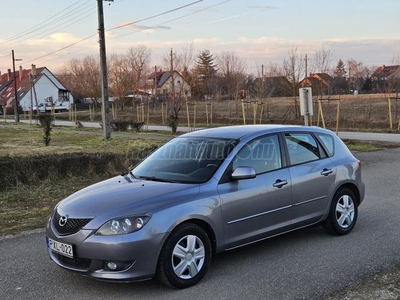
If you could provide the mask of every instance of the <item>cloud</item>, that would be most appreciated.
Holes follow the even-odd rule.
[[[72,34],[68,33],[55,33],[50,35],[51,40],[56,43],[71,43],[75,42],[79,40],[79,38]]]
[[[140,32],[148,34],[151,33],[155,32],[157,30],[169,30],[173,29],[169,26],[161,26],[163,25],[151,26],[141,25],[134,23],[123,23],[125,24],[120,24],[117,28],[133,29],[134,30],[137,32]]]
[[[48,46],[71,44],[81,40],[81,38],[69,33],[54,33],[49,36],[45,38],[35,39],[29,39],[24,41],[25,46]]]
[[[250,6],[247,8],[253,9],[257,9],[262,11],[273,10],[278,9],[278,7],[272,6]]]
[[[208,25],[217,23],[222,22],[233,19],[241,17],[250,14],[248,13],[244,14],[238,15],[228,17],[213,21],[206,23]]]

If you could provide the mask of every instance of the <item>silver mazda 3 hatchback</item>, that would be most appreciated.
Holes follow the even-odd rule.
[[[80,190],[58,203],[47,223],[46,232],[47,249],[51,259],[62,268],[101,280],[120,281],[137,281],[156,277],[164,284],[179,288],[186,288],[199,282],[205,276],[213,255],[314,224],[320,224],[329,232],[336,235],[344,235],[353,230],[357,220],[358,208],[364,197],[365,187],[362,181],[360,163],[337,136],[330,131],[315,127],[294,126],[248,125],[223,127],[196,131],[182,135],[165,144],[128,172]]]

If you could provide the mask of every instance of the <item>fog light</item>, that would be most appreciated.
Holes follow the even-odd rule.
[[[117,269],[118,267],[117,263],[113,262],[107,262],[107,264],[106,264],[108,269],[113,270],[113,271]]]
[[[103,263],[103,267],[105,270],[114,271],[122,271],[127,269],[131,267],[135,262],[136,261],[104,261]]]

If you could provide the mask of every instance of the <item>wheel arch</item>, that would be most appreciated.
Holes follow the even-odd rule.
[[[348,182],[339,186],[336,190],[334,194],[336,194],[339,190],[343,189],[347,189],[346,188],[352,191],[356,198],[355,200],[358,207],[360,204],[360,192],[358,188],[355,184]]]
[[[208,236],[209,237],[212,249],[212,256],[214,256],[216,252],[216,246],[217,248],[216,241],[216,236],[214,231],[210,224],[203,220],[199,219],[189,219],[182,223],[191,223],[195,224],[199,226],[205,231]]]
[[[191,219],[187,219],[180,223],[176,225],[173,229],[168,235],[169,236],[165,239],[164,243],[175,229],[184,224],[194,224],[202,228],[205,232],[209,238],[211,244],[212,252],[213,257],[216,253],[217,245],[216,239],[216,235],[213,229],[209,223],[204,220],[197,218],[193,218]]]

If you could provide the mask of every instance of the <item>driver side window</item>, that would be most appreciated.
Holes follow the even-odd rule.
[[[282,167],[281,155],[278,137],[276,134],[271,136],[267,136],[262,138],[256,139],[244,145],[237,155],[233,162],[233,171],[238,167],[251,167],[255,169],[257,175],[266,172],[278,169]]]

